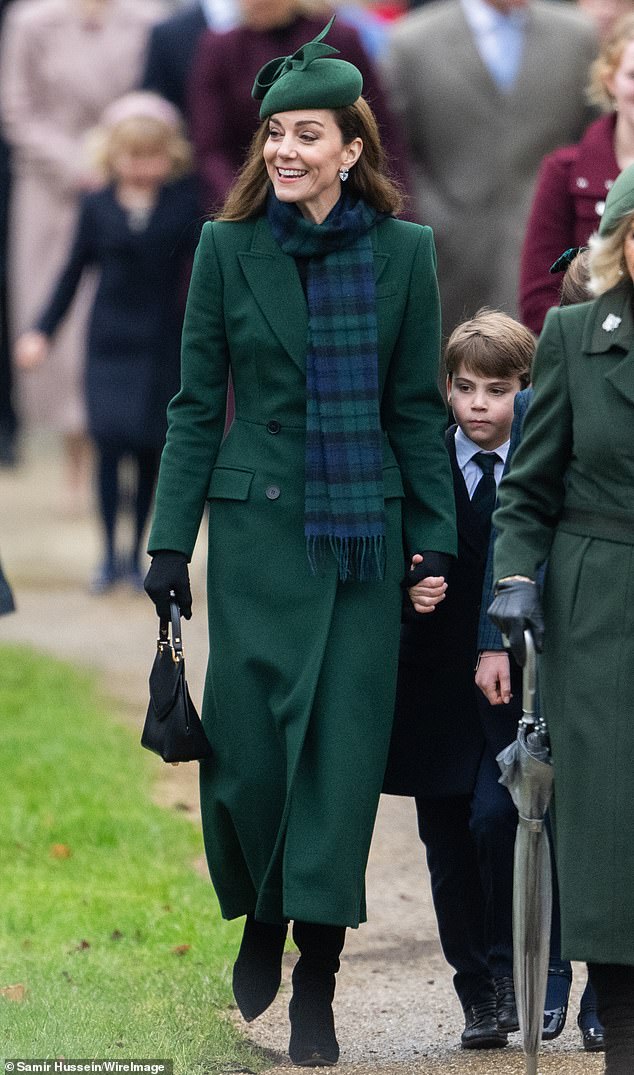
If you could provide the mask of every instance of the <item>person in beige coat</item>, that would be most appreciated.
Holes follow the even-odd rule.
[[[385,75],[395,111],[401,118],[412,158],[419,219],[433,228],[437,248],[444,335],[483,306],[491,306],[517,317],[518,264],[536,173],[544,155],[558,146],[578,139],[589,117],[584,97],[589,65],[596,51],[594,26],[570,4],[528,0],[439,0],[399,20],[393,29],[385,63]]]
[[[164,15],[164,8],[148,0],[16,0],[5,15],[0,58],[0,119],[11,147],[14,173],[9,224],[9,314],[11,335],[14,339],[34,323],[66,259],[77,216],[80,193],[100,182],[88,163],[85,134],[95,125],[107,104],[135,86],[140,76],[149,28]],[[52,429],[65,436],[70,494],[80,492],[82,479],[88,476],[84,434],[86,424],[82,380],[87,315],[92,302],[92,280],[77,297],[67,323],[59,333],[48,364],[27,378],[17,375],[17,403],[25,428]]]

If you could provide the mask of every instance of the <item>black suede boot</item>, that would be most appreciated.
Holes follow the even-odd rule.
[[[588,964],[589,976],[597,995],[597,1011],[604,1028],[605,1048],[605,1075],[631,1075],[634,1070],[634,967],[626,965],[608,964]]]
[[[335,977],[340,965],[339,958],[345,941],[345,927],[330,926],[296,921],[293,926],[293,938],[300,952],[300,956],[292,974],[293,992],[289,1007],[291,1027],[289,1055],[293,1064],[306,1067],[331,1066],[337,1063],[339,1056],[339,1046],[336,1038],[332,1005],[335,988]]]
[[[235,1000],[244,1019],[248,1022],[253,1021],[268,1008],[277,995],[281,980],[281,965],[287,931],[287,924],[271,924],[258,921],[251,916],[247,916],[240,948],[233,970],[232,984]]]

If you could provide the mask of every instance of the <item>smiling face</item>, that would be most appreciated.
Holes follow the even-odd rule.
[[[267,172],[279,201],[297,204],[303,216],[317,223],[323,222],[339,199],[341,191],[340,169],[353,167],[362,152],[363,144],[359,137],[345,146],[332,111],[307,109],[273,114],[269,120],[269,133],[263,151]]]
[[[628,41],[625,45],[618,65],[610,77],[606,79],[606,87],[614,99],[614,104],[619,120],[625,119],[629,125],[634,127],[634,41]]]
[[[456,421],[465,434],[483,450],[493,451],[509,439],[513,418],[514,398],[522,386],[518,375],[507,378],[490,378],[470,371],[461,363],[453,375],[447,379],[447,395]]]

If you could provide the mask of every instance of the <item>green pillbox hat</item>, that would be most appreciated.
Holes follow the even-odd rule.
[[[261,69],[256,77],[251,95],[262,102],[259,114],[261,120],[277,112],[306,108],[319,109],[332,109],[345,107],[354,103],[362,93],[363,81],[361,73],[352,63],[333,58],[339,51],[323,41],[334,21],[334,15],[318,36],[302,46],[292,55],[271,60]]]
[[[598,230],[601,236],[605,236],[612,232],[623,218],[634,213],[634,164],[624,169],[619,175],[610,189],[605,203],[605,207]]]

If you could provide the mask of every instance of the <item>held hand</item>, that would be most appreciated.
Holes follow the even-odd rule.
[[[444,600],[447,587],[444,576],[429,575],[422,578],[412,586],[408,587],[409,596],[416,612],[422,614],[432,613],[440,602]],[[419,566],[425,564],[425,555],[415,554],[412,558],[410,573],[418,577],[424,568]]]
[[[155,553],[144,582],[144,588],[155,605],[159,619],[165,621],[170,619],[170,591],[174,591],[176,601],[179,606],[183,619],[191,619],[192,599],[186,556],[182,553],[162,550]]]
[[[532,633],[537,652],[542,652],[544,635],[544,622],[538,590],[534,582],[528,579],[510,578],[501,580],[496,585],[496,597],[487,611],[490,618],[508,638],[511,650],[518,664],[524,665],[526,658],[524,639],[524,630],[529,629]]]
[[[491,705],[508,704],[512,698],[510,678],[510,663],[508,655],[502,651],[485,651],[480,654],[475,676],[475,683],[483,693]]]
[[[49,338],[44,334],[37,331],[30,331],[22,334],[15,343],[15,363],[18,368],[26,370],[33,369],[42,364],[47,359],[49,348]]]

